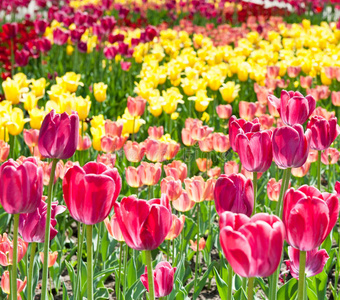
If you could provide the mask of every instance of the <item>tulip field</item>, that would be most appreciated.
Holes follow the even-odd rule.
[[[84,300],[148,300],[231,299],[308,300],[340,299],[340,122],[340,0],[284,0],[278,1],[204,0],[1,0],[0,8],[0,299]]]

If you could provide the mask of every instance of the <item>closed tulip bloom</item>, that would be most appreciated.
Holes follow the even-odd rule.
[[[113,153],[107,153],[100,155],[98,153],[97,160],[95,160],[99,163],[100,162],[111,168],[114,168],[116,160],[116,155]]]
[[[306,89],[311,87],[313,79],[311,76],[305,76],[307,77],[300,76],[300,83],[301,87]]]
[[[279,74],[280,68],[279,66],[267,66],[267,76],[270,78],[276,79],[277,78]]]
[[[200,150],[203,152],[209,152],[213,151],[213,134],[211,134],[202,140],[200,140],[198,141]]]
[[[219,105],[216,107],[216,111],[220,119],[229,119],[231,117],[232,113],[232,106],[229,104],[225,105]]]
[[[220,152],[222,153],[227,151],[230,149],[230,145],[229,136],[222,133],[215,133],[211,136],[213,136],[213,147],[216,152]]]
[[[156,139],[156,140],[160,139],[163,135],[164,134],[164,130],[163,126],[158,127],[156,126],[152,127],[151,125],[148,129],[148,134],[151,139]]]
[[[97,102],[103,102],[105,101],[107,96],[106,97],[107,88],[108,86],[102,82],[98,82],[100,83],[94,83],[93,88],[93,90],[94,96]]]
[[[171,176],[176,180],[178,179],[182,181],[180,182],[184,182],[184,180],[187,176],[187,165],[184,163],[180,161],[175,160],[170,163],[171,164],[165,165],[164,166],[164,170],[166,174],[166,176]]]
[[[241,118],[247,120],[247,121],[251,120],[255,117],[255,113],[257,109],[256,104],[251,102],[241,101],[239,103],[239,114]]]
[[[274,160],[278,167],[282,169],[291,168],[296,168],[302,166],[306,161],[308,156],[310,145],[311,136],[311,132],[308,128],[304,134],[303,128],[300,124],[296,124],[291,127],[285,126],[280,128],[276,128],[273,133],[272,138],[273,156]]]
[[[165,161],[166,160],[170,160],[174,158],[177,154],[180,149],[180,144],[175,142],[175,141],[172,140],[167,142],[167,150],[164,156]]]
[[[312,134],[311,139],[311,143],[310,145],[311,149],[317,150],[319,151],[327,149],[333,142],[340,133],[340,128],[337,122],[337,118],[335,117],[328,120],[321,116],[313,116],[311,120],[308,123],[307,127],[311,130]]]
[[[55,264],[58,257],[58,252],[56,251],[52,252],[49,252],[48,255],[48,268],[50,268]],[[44,259],[44,254],[43,252],[39,252],[39,256],[42,263],[43,265]]]
[[[296,177],[302,178],[302,177],[306,176],[306,175],[310,169],[311,163],[307,161],[300,167],[296,168],[292,168],[291,171],[292,175]]]
[[[140,96],[138,96],[135,98],[129,96],[127,100],[127,107],[129,112],[132,117],[142,116],[144,112],[146,104],[146,100]]]
[[[213,132],[214,128],[206,126],[193,126],[191,130],[191,135],[193,139],[199,141],[203,140],[209,136],[209,134]]]
[[[262,114],[264,115],[259,116],[259,121],[261,125],[261,126],[263,129],[267,129],[267,130],[272,128],[274,124],[275,120],[276,119],[272,116],[266,114]]]
[[[326,165],[330,165],[335,164],[337,163],[339,159],[340,153],[337,149],[333,148],[327,148],[321,155],[321,162]]]
[[[38,145],[39,131],[40,130],[34,129],[30,129],[28,130],[24,129],[24,140],[27,146],[31,148],[29,149],[36,147]]]
[[[205,246],[206,246],[206,242],[204,238],[202,238],[204,237],[200,238],[198,248],[199,246],[199,252],[204,250]],[[196,252],[197,250],[197,239],[196,241],[190,240],[190,248],[194,251]]]
[[[267,193],[269,200],[274,201],[278,201],[281,188],[282,183],[282,179],[281,179],[277,182],[275,178],[272,178],[268,181],[267,186]]]
[[[182,193],[182,184],[180,180],[175,180],[173,177],[169,176],[171,177],[166,177],[162,179],[161,184],[161,192],[162,194],[166,194],[169,200],[172,201],[173,201],[179,198],[179,197]]]
[[[335,106],[340,106],[340,91],[333,91],[331,95],[332,104]]]
[[[10,214],[15,214],[30,213],[35,211],[39,205],[42,197],[43,189],[43,170],[35,164],[27,160],[25,160],[21,165],[11,159],[0,166],[0,202],[6,212]]]
[[[195,205],[195,201],[191,200],[188,195],[188,193],[184,190],[183,190],[181,195],[180,196],[177,200],[172,201],[172,205],[177,211],[184,212],[191,210],[194,206]]]
[[[130,187],[137,188],[141,187],[143,184],[140,177],[138,173],[138,169],[134,167],[130,166],[126,168],[125,173],[125,178],[127,182],[127,183]]]
[[[0,163],[2,163],[7,160],[9,154],[10,148],[9,144],[2,140],[0,140]]]
[[[304,124],[309,117],[313,112],[316,106],[316,102],[314,98],[310,95],[304,97],[301,93],[292,91],[288,92],[282,89],[281,95],[281,99],[276,98],[274,95],[269,95],[268,99],[271,103],[278,111],[280,115],[283,122],[287,125],[291,126],[297,124]]]
[[[79,134],[77,149],[79,151],[84,151],[90,148],[92,143],[90,138],[89,136],[85,134],[83,137],[80,135]]]
[[[174,214],[172,214],[172,225],[170,230],[166,238],[164,239],[169,240],[173,240],[179,236],[182,231],[184,227],[185,219],[185,215],[180,215],[182,216],[178,217]]]
[[[59,28],[55,28],[53,32],[53,38],[54,44],[61,46],[65,44],[67,41],[69,37],[69,32],[64,31],[61,29]]]
[[[185,146],[193,146],[197,141],[193,139],[191,133],[190,129],[184,128],[183,128],[181,133],[182,141]]]
[[[154,289],[155,296],[156,298],[165,297],[171,293],[173,289],[174,283],[174,276],[176,271],[176,267],[172,268],[172,267],[169,262],[164,261],[157,264],[157,265],[153,271]],[[145,267],[145,273],[141,275],[141,279],[142,283],[147,290],[149,291],[148,275],[147,271],[147,267]]]
[[[228,262],[231,266],[235,273],[242,277],[267,277],[274,273],[280,262],[284,243],[285,229],[283,223],[277,216],[264,213],[257,214],[250,218],[243,214],[235,214],[231,212],[225,212],[220,219],[220,243],[224,254]]]
[[[165,155],[167,151],[168,146],[167,143],[159,141],[159,140],[148,139],[145,142],[146,155],[147,159],[153,162],[160,162],[164,160],[165,159]]]
[[[320,246],[335,225],[337,221],[339,210],[339,201],[336,196],[336,195],[328,193],[321,193],[317,188],[310,186],[304,185],[296,190],[292,188],[287,191],[284,198],[283,215],[282,219],[286,229],[286,239],[289,245],[302,251],[310,251]]]
[[[306,255],[305,276],[308,278],[316,275],[322,272],[324,267],[327,262],[329,257],[325,249],[318,250],[317,248],[310,251],[307,251]],[[293,278],[299,279],[299,271],[300,251],[290,246],[289,245],[288,250],[289,260],[286,260],[285,262]]]
[[[287,73],[289,77],[294,78],[296,78],[299,74],[301,71],[301,67],[299,66],[289,66],[287,69]]]
[[[256,118],[252,121],[246,121],[242,119],[238,119],[234,116],[232,116],[229,121],[229,139],[232,149],[236,152],[237,152],[236,143],[236,137],[239,133],[239,129],[241,129],[246,133],[252,132],[256,132],[260,131],[261,126],[258,119]]]
[[[140,162],[143,158],[145,154],[146,151],[145,144],[143,143],[138,144],[137,142],[127,141],[124,146],[124,152],[126,157],[128,161],[133,162]]]
[[[47,213],[47,203],[44,201],[46,197],[44,196],[40,203],[39,207],[33,212],[25,214],[20,214],[19,223],[19,232],[25,242],[30,243],[36,242],[40,243],[44,243],[45,239],[45,228]],[[55,228],[57,224],[56,215],[63,213],[66,209],[66,207],[58,204],[57,200],[56,202],[52,202],[51,211],[50,239],[51,240],[56,236],[58,232]]]
[[[217,213],[220,215],[226,211],[230,211],[236,213],[242,213],[248,216],[251,216],[254,206],[254,194],[252,181],[241,174],[237,174],[227,175],[223,174],[217,179],[214,192],[215,205]]]
[[[5,38],[8,39],[12,39],[16,38],[18,31],[19,28],[18,23],[14,22],[10,23],[6,23],[2,25],[2,30]]]
[[[68,159],[68,158],[72,157],[76,150],[78,142],[79,130],[79,118],[77,114],[73,112],[70,116],[66,113],[58,114],[57,115],[53,109],[49,114],[47,114],[41,126],[38,144],[41,155],[46,158]]]
[[[205,172],[211,168],[212,166],[212,161],[211,159],[207,160],[206,158],[197,158],[196,161],[196,163],[198,167],[199,171],[204,172]]]
[[[10,276],[9,271],[4,271],[4,272],[1,278],[1,287],[2,291],[6,294],[10,294]],[[26,286],[27,282],[27,278],[25,277],[24,281],[17,279],[17,299],[20,300],[21,300],[21,298],[20,294],[24,289]]]
[[[221,168],[219,167],[216,167],[212,168],[207,171],[207,175],[211,178],[216,178],[220,176],[221,174]]]
[[[314,162],[316,162],[318,158],[318,151],[316,150],[310,149],[308,156],[307,161],[311,163]]]
[[[130,248],[140,251],[145,250],[153,250],[159,247],[160,245],[165,239],[171,228],[172,222],[172,216],[169,201],[165,195],[162,195],[160,199],[154,199],[147,201],[131,196],[123,198],[120,203],[116,202],[114,205],[114,210],[125,241]]]
[[[9,240],[7,234],[5,233],[1,236],[0,234],[0,265],[4,266],[5,267],[13,264],[13,242]],[[29,243],[24,242],[19,236],[18,239],[18,245],[17,249],[18,258],[18,262],[22,261],[21,260],[25,255],[27,250],[28,244]]]
[[[138,175],[140,178],[143,185],[156,185],[160,179],[161,173],[161,164],[159,163],[154,164],[152,163],[142,162],[140,166],[138,168]]]
[[[336,194],[339,199],[340,197],[340,183],[338,180],[335,184],[334,189]]]
[[[120,192],[121,188],[122,182],[117,169],[111,169],[101,163],[89,162],[82,168],[78,166],[74,166],[67,171],[63,181],[63,189],[64,199],[72,217],[77,221],[89,225],[93,225],[102,222],[109,214]]]
[[[120,229],[117,218],[115,214],[113,214],[110,220],[108,216],[104,221],[104,223],[107,229],[109,234],[116,240],[120,242],[124,242],[124,238]]]
[[[210,196],[212,191],[212,186],[214,182],[212,179],[208,179],[205,183],[204,179],[200,176],[193,176],[195,177],[185,179],[184,181],[185,185],[185,188],[188,195],[191,200],[197,203],[202,202],[211,198]]]

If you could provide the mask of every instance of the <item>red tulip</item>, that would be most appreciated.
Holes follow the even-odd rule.
[[[328,193],[322,193],[317,189],[311,186],[304,185],[295,191],[293,187],[287,191],[284,198],[283,216],[282,220],[285,225],[287,234],[286,237],[288,244],[302,251],[310,251],[320,246],[335,225],[337,221],[339,210],[339,201],[336,196],[336,195]]]
[[[247,133],[245,134],[241,128],[239,133],[236,137],[235,143],[238,150],[239,155],[242,165],[247,171],[252,172],[263,172],[267,171],[270,167],[273,159],[272,148],[272,143],[271,139],[272,131],[264,131]]]
[[[242,213],[248,216],[251,216],[254,206],[254,194],[252,181],[241,174],[233,174],[228,176],[223,174],[218,179],[216,182],[214,193],[215,204],[216,210],[219,215],[226,211],[230,211],[236,213]]]
[[[11,159],[0,166],[0,202],[6,212],[10,214],[18,214],[34,212],[39,206],[43,192],[43,172],[41,168],[27,159],[20,165]]]
[[[306,259],[305,272],[306,277],[311,277],[316,275],[322,272],[325,265],[329,257],[325,249],[318,250],[317,248],[310,251],[307,251],[306,255]],[[286,260],[285,262],[291,274],[294,278],[299,279],[299,271],[300,251],[290,246],[289,245],[288,250],[289,260]]]
[[[39,207],[33,212],[25,214],[21,214],[19,220],[19,233],[23,238],[25,242],[31,243],[33,242],[44,243],[45,239],[45,228],[47,213],[47,204],[45,201],[45,195],[40,203]],[[66,209],[66,207],[58,204],[57,200],[56,202],[52,202],[51,211],[50,241],[56,236],[58,232],[55,228],[57,224],[55,217],[59,214],[63,213]]]
[[[164,239],[169,240],[173,240],[179,236],[182,231],[184,227],[185,217],[185,215],[182,215],[178,218],[176,215],[172,214],[172,225],[170,230],[166,238]]]
[[[252,132],[256,132],[260,131],[260,126],[261,126],[258,119],[256,118],[252,121],[246,121],[242,119],[238,119],[234,116],[232,116],[229,121],[229,139],[232,149],[236,152],[237,152],[236,143],[236,137],[239,133],[239,129],[241,129],[246,133]]]
[[[24,49],[20,50],[22,51],[16,50],[15,53],[15,61],[18,66],[22,67],[27,65],[29,59],[30,53]]]
[[[67,41],[69,37],[69,32],[63,30],[59,28],[55,28],[53,32],[53,38],[54,44],[61,46],[65,44]]]
[[[172,268],[172,267],[169,262],[164,261],[166,262],[161,262],[157,264],[157,265],[153,271],[154,289],[155,297],[159,298],[161,297],[165,297],[171,293],[173,289],[174,281],[174,275],[176,271],[176,267]],[[149,291],[148,275],[147,271],[147,267],[145,267],[145,273],[141,275],[141,280],[145,288]]]
[[[12,22],[14,23],[6,23],[2,25],[2,30],[6,39],[12,39],[16,38],[18,32],[19,26],[18,28],[18,23]]]
[[[120,192],[122,183],[117,169],[111,169],[101,163],[89,162],[82,168],[78,166],[74,166],[67,171],[63,181],[63,187],[64,199],[72,217],[79,222],[89,225],[93,225],[102,222],[109,214]]]
[[[5,233],[1,236],[0,234],[0,265],[4,266],[5,267],[13,264],[13,242],[11,242],[8,238],[6,233]],[[28,244],[29,243],[24,242],[19,236],[18,239],[18,251],[17,249],[18,260],[16,261],[20,262],[23,257],[25,256],[27,250]]]
[[[44,157],[48,158],[67,159],[73,156],[76,150],[78,142],[79,130],[79,118],[76,113],[72,113],[70,116],[65,112],[61,114],[56,114],[53,109],[49,114],[47,114],[41,126],[38,144],[40,153]]]
[[[36,34],[41,35],[43,35],[44,34],[46,29],[48,25],[48,22],[46,20],[42,19],[36,19],[34,22],[34,29],[36,33]]]
[[[285,126],[280,128],[276,128],[273,133],[272,140],[274,162],[282,169],[291,168],[296,168],[302,166],[306,161],[308,156],[311,136],[311,132],[308,128],[304,134],[303,128],[300,124],[296,124],[291,127]]]
[[[235,214],[231,212],[224,212],[220,219],[220,242],[224,255],[237,275],[244,277],[267,277],[274,273],[280,263],[284,242],[285,229],[281,220],[276,216],[263,213],[256,214],[251,219],[242,214]]]
[[[187,176],[187,165],[184,163],[183,162],[174,160],[173,162],[167,165],[164,165],[164,170],[166,174],[166,176],[172,176],[175,180],[180,179],[182,183]]]
[[[310,148],[320,151],[327,149],[333,142],[340,133],[340,128],[337,124],[337,118],[335,117],[328,120],[321,116],[315,116],[308,122],[307,126],[312,132]]]
[[[172,216],[169,201],[164,194],[160,199],[154,199],[147,201],[131,196],[123,198],[120,203],[116,202],[114,205],[114,209],[117,217],[118,223],[122,232],[125,241],[130,248],[141,251],[142,250],[153,250],[159,247],[160,245],[165,239],[171,228],[172,222]]]
[[[281,99],[276,98],[274,95],[269,95],[268,99],[271,103],[278,111],[280,115],[283,122],[287,125],[303,124],[309,117],[313,112],[316,106],[316,102],[314,98],[310,95],[304,97],[301,93],[292,91],[288,92],[282,89],[281,95]]]

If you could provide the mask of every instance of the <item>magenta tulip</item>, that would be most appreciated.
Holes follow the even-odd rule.
[[[242,214],[235,214],[231,212],[224,212],[221,217],[220,222],[220,242],[224,255],[237,275],[244,277],[267,277],[274,273],[280,262],[283,248],[285,229],[281,220],[276,216],[263,213],[257,214],[250,218]]]
[[[325,249],[318,250],[317,248],[306,253],[306,262],[305,271],[306,277],[311,277],[316,275],[322,272],[325,265],[329,257]],[[291,274],[294,278],[299,279],[299,273],[300,251],[290,246],[289,245],[288,250],[289,260],[286,260],[285,262]]]
[[[65,112],[61,114],[56,114],[53,109],[49,114],[47,114],[41,126],[38,144],[39,150],[42,156],[48,158],[67,159],[73,156],[77,148],[78,143],[79,129],[79,118],[76,113],[72,113],[70,116]]]
[[[219,215],[226,211],[229,211],[235,213],[241,213],[246,215],[250,217],[253,211],[254,205],[254,194],[253,185],[252,181],[241,174],[235,174],[227,175],[223,174],[218,178],[216,182],[214,191],[214,195],[216,210]]]
[[[172,214],[168,198],[163,194],[160,199],[153,199],[148,201],[137,198],[133,196],[126,197],[119,203],[116,202],[114,206],[115,213],[125,241],[130,248],[141,251],[142,250],[154,250],[164,241],[171,228],[172,222]]]
[[[37,165],[26,159],[21,165],[17,162],[11,159],[10,159],[0,167],[0,202],[6,212],[10,214],[15,214],[32,213],[38,208],[43,194],[43,172],[42,168],[37,166]]]
[[[267,171],[270,167],[273,159],[272,148],[272,143],[271,139],[272,131],[264,131],[245,133],[240,129],[239,133],[236,137],[236,146],[242,165],[247,171],[252,172],[263,172]]]
[[[316,103],[315,99],[310,95],[304,97],[301,93],[297,92],[289,91],[282,90],[281,95],[281,99],[279,99],[273,95],[269,95],[268,98],[269,102],[277,109],[283,122],[287,125],[291,126],[297,124],[304,124],[315,109]]]
[[[320,246],[335,225],[336,224],[339,212],[339,201],[335,194],[325,193],[321,193],[317,188],[310,186],[304,185],[296,190],[292,188],[287,191],[284,198],[283,216],[282,220],[286,228],[286,239],[289,245],[302,251],[310,251]]]
[[[19,224],[19,232],[25,242],[31,243],[33,242],[44,243],[45,239],[45,229],[47,210],[47,203],[42,199],[39,206],[34,212],[20,215]],[[57,223],[56,218],[55,220],[56,215],[63,213],[66,209],[66,207],[58,204],[57,200],[56,202],[52,202],[51,213],[50,239],[51,240],[56,236],[58,232],[55,228]]]
[[[159,298],[160,297],[165,297],[171,293],[173,289],[174,281],[174,276],[176,271],[176,267],[172,268],[172,267],[169,262],[164,261],[157,264],[157,265],[153,271],[154,287],[155,291],[155,297]],[[141,279],[142,283],[147,290],[149,291],[148,275],[147,271],[147,267],[145,267],[145,273],[141,275]]]
[[[311,136],[311,132],[308,128],[304,134],[303,127],[299,124],[290,127],[286,126],[275,129],[273,133],[272,140],[273,154],[274,160],[278,167],[283,169],[292,168],[297,168],[302,166],[306,161],[308,156]]]
[[[72,217],[76,220],[87,225],[93,225],[102,222],[109,214],[120,192],[122,183],[121,178],[116,168],[110,168],[101,163],[89,162],[82,168],[76,165],[70,168],[66,173],[63,182],[63,187],[64,199]]]
[[[312,131],[311,139],[311,143],[310,145],[311,149],[318,150],[320,151],[329,148],[340,132],[340,128],[337,124],[337,119],[338,118],[334,117],[328,120],[321,116],[313,116],[311,120],[309,121],[307,127]]]

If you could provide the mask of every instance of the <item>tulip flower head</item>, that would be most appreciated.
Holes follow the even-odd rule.
[[[8,237],[6,233],[5,233],[1,236],[0,234],[0,265],[1,265],[5,267],[13,264],[13,242],[8,239]],[[24,256],[25,256],[28,246],[28,244],[19,237],[18,238],[18,261],[19,263]]]
[[[116,240],[120,242],[124,242],[124,238],[120,229],[117,218],[115,214],[113,214],[110,220],[108,216],[104,221],[104,223],[107,229],[109,234]]]
[[[55,264],[58,257],[58,252],[56,251],[52,252],[49,252],[48,255],[48,268],[54,267],[52,266]],[[43,252],[39,252],[39,256],[42,263],[44,262],[44,254]]]
[[[10,276],[9,271],[5,271],[2,276],[1,279],[1,288],[4,293],[9,295],[11,291],[10,290]],[[24,281],[17,279],[17,299],[20,300],[22,299],[20,295],[20,294],[24,289],[27,283],[27,278],[25,277]]]

